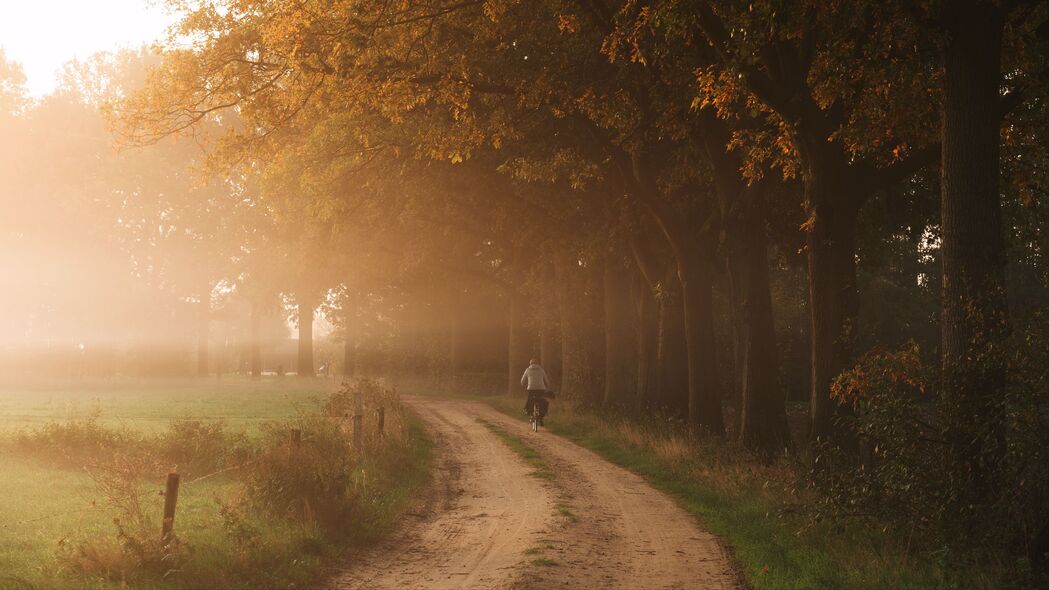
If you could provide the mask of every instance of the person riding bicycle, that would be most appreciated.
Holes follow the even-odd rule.
[[[549,403],[545,396],[550,392],[551,386],[551,382],[546,372],[540,365],[538,360],[533,358],[530,362],[529,366],[524,372],[521,379],[521,384],[528,390],[528,398],[525,405],[525,412],[530,416],[533,412],[534,404],[539,404],[540,418],[540,424],[542,424],[542,419],[547,413]]]

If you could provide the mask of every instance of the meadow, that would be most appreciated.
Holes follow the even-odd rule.
[[[315,412],[321,399],[337,386],[337,382],[319,379],[276,378],[259,381],[232,378],[212,379],[161,380],[133,379],[74,381],[61,381],[0,385],[0,435],[58,420],[80,419],[96,416],[100,423],[113,427],[125,427],[142,432],[156,432],[165,428],[171,419],[187,417],[208,420],[223,420],[232,428],[250,433],[257,432],[258,425],[267,420],[288,418],[303,412]]]
[[[393,434],[382,439],[366,438],[365,451],[355,456],[342,432],[317,417],[329,409],[336,384],[321,380],[276,379],[260,382],[229,380],[61,384],[0,388],[0,588],[153,588],[299,586],[317,578],[323,565],[334,563],[348,546],[372,541],[388,528],[427,479],[430,446],[419,424],[398,410],[387,413],[387,427]],[[266,496],[267,489],[300,485],[308,468],[334,476],[333,484],[348,490],[336,514],[314,514]],[[158,552],[165,474],[175,467],[182,475],[175,525],[178,547]],[[290,466],[285,462],[284,431],[293,426],[302,430],[302,456]],[[334,465],[325,454],[347,457]],[[301,489],[305,498],[316,490]],[[346,452],[327,453],[333,446]],[[367,482],[355,476],[366,471]]]

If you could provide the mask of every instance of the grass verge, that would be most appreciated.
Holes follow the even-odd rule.
[[[689,438],[657,423],[632,422],[621,418],[603,417],[580,411],[562,402],[547,419],[547,430],[597,452],[608,460],[643,476],[655,487],[671,495],[702,522],[705,528],[728,542],[748,583],[758,589],[850,588],[848,589],[999,587],[989,573],[953,572],[927,553],[921,553],[905,538],[898,538],[876,529],[825,522],[814,522],[803,512],[810,498],[794,487],[798,467],[785,461],[765,466],[731,443]],[[500,396],[481,399],[503,413],[521,420],[518,400]]]
[[[560,565],[557,561],[551,558],[541,557],[532,560],[531,564],[536,566],[553,567]]]
[[[538,478],[546,480],[556,484],[555,474],[539,453],[534,449],[526,444],[522,439],[509,433],[497,426],[483,419],[477,419],[504,442],[509,447],[527,461],[536,470],[531,474]],[[577,517],[573,511],[570,502],[571,497],[557,485],[558,493],[556,506],[558,514],[563,517],[569,522],[577,522]]]
[[[530,465],[535,469],[533,476],[546,480],[554,480],[554,473],[543,459],[539,453],[529,446],[521,439],[509,433],[495,425],[483,419],[478,419],[478,421],[491,431],[507,445],[512,450],[523,458]]]

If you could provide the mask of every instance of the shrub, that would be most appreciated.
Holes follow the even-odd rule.
[[[167,464],[177,466],[177,470],[187,476],[199,476],[230,467],[245,460],[249,453],[247,438],[243,433],[229,433],[223,421],[208,421],[186,418],[171,420],[167,430],[157,437],[155,444],[158,457]]]
[[[352,422],[350,418],[356,413],[355,406],[357,396],[361,397],[363,416],[362,424],[363,428],[362,443],[363,448],[374,451],[390,445],[401,446],[405,444],[408,430],[406,417],[397,391],[380,381],[366,378],[361,378],[349,383],[343,383],[340,389],[330,395],[324,406],[325,415],[338,419],[340,426],[347,434],[352,436]],[[379,435],[379,409],[383,409],[383,435]]]
[[[838,418],[839,431],[843,433],[839,440],[823,442],[818,449],[813,476],[824,501],[821,507],[839,517],[851,517],[903,525],[921,530],[939,523],[947,491],[943,485],[946,465],[943,456],[946,448],[934,401],[928,391],[929,381],[916,344],[911,343],[901,350],[871,353],[863,357],[855,367],[841,374],[832,387],[832,395],[845,408]]]
[[[84,418],[48,423],[35,430],[22,431],[14,436],[14,445],[23,452],[61,462],[81,465],[100,457],[109,458],[118,452],[142,447],[142,439],[124,430],[109,429],[101,425],[96,414]]]
[[[1049,317],[1039,312],[1017,331],[1017,347],[1013,366],[1015,377],[1002,402],[1001,412],[1005,419],[1005,449],[998,476],[1002,483],[997,512],[1001,515],[1002,525],[1014,533],[1005,540],[1015,552],[1026,554],[1045,587],[1049,587]]]
[[[352,445],[336,423],[327,419],[300,419],[293,421],[267,424],[263,432],[263,448],[247,475],[246,487],[249,500],[259,507],[277,515],[292,519],[302,519],[316,524],[329,531],[335,531],[346,523],[351,515],[354,500],[352,488],[352,473],[355,465]],[[290,432],[297,428],[301,433],[301,443],[297,446],[292,445]]]
[[[147,494],[156,493],[142,490],[142,481],[160,471],[157,462],[147,455],[118,453],[107,459],[95,462],[87,468],[105,504],[116,513],[113,522],[116,528],[116,539],[94,539],[61,546],[58,556],[60,562],[76,571],[120,581],[124,583],[142,574],[166,575],[178,569],[185,560],[187,549],[175,535],[163,540],[159,536],[160,527],[143,511],[142,500]]]
[[[1017,557],[1038,567],[1049,567],[1049,492],[1049,408],[1045,392],[1049,390],[1049,373],[1044,356],[1049,340],[1032,346],[1029,333],[1027,345],[1017,347],[1011,382],[993,403],[988,415],[1004,418],[998,423],[989,418],[970,434],[983,441],[973,446],[981,454],[972,461],[988,470],[997,487],[984,491],[981,502],[966,506],[967,514],[958,514],[959,499],[974,497],[965,477],[957,477],[946,435],[945,409],[951,402],[934,393],[935,373],[922,364],[917,346],[912,343],[899,350],[868,354],[836,380],[831,392],[845,408],[837,420],[845,442],[822,443],[810,480],[820,497],[818,516],[853,517],[880,527],[894,528],[919,537],[925,547],[945,549],[953,554],[1014,572]]]
[[[167,577],[179,570],[188,557],[188,548],[184,546],[178,537],[173,536],[166,542],[162,542],[157,531],[148,534],[144,531],[130,528],[119,519],[113,519],[117,532],[115,541],[107,539],[94,539],[76,543],[61,545],[57,556],[59,563],[77,572],[97,577],[120,581],[122,585],[148,575]]]

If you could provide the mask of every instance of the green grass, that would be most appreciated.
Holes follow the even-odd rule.
[[[17,432],[31,430],[50,422],[97,416],[100,423],[138,433],[147,441],[175,418],[224,419],[230,431],[253,434],[263,422],[319,412],[318,403],[328,384],[284,379],[257,384],[241,381],[147,384],[136,394],[135,384],[123,383],[109,388],[93,387],[82,390],[59,388],[0,391],[0,515],[0,590],[10,587],[51,588],[119,588],[122,582],[111,576],[74,571],[65,556],[82,546],[117,548],[116,508],[104,502],[91,477],[80,465],[54,458],[46,452],[30,452],[4,441]],[[129,587],[142,589],[300,587],[314,584],[324,565],[336,562],[348,546],[372,543],[390,531],[421,488],[428,484],[434,448],[420,421],[408,415],[403,444],[389,444],[360,458],[351,477],[359,499],[356,516],[337,539],[329,538],[310,525],[246,511],[242,524],[253,533],[249,544],[230,535],[220,514],[220,502],[235,503],[244,497],[244,486],[235,470],[195,482],[187,475],[179,493],[175,532],[188,549],[186,562],[172,575],[142,574],[129,579]],[[159,538],[163,477],[141,482],[143,508]]]
[[[5,453],[0,456],[0,532],[0,588],[4,588],[6,583],[13,586],[13,580],[30,580],[40,587],[53,587],[61,585],[57,576],[58,564],[55,557],[59,542],[75,534],[88,535],[106,534],[112,526],[111,520],[101,508],[90,506],[94,496],[94,485],[90,478],[82,472],[47,467]]]
[[[481,423],[498,437],[512,450],[519,455],[535,469],[531,474],[538,478],[548,480],[553,480],[555,476],[553,472],[548,465],[543,459],[540,454],[518,437],[510,434],[504,430],[493,424],[482,419],[477,419]]]
[[[62,546],[69,547],[91,539],[115,538],[114,510],[99,500],[93,480],[83,471],[56,467],[6,454],[0,459],[0,557],[0,571],[10,579],[24,580],[36,588],[75,587],[105,588],[114,585],[101,580],[76,580],[67,575],[57,557]],[[239,486],[228,477],[216,477],[183,487],[180,491],[176,527],[178,534],[203,557],[214,553],[212,546],[219,535],[216,499],[230,500]],[[156,529],[159,538],[159,516],[162,512],[161,482],[142,482],[143,493],[156,489],[156,493],[145,496],[143,506],[147,514],[158,514]],[[0,577],[0,588],[4,588],[4,580]]]
[[[561,565],[557,561],[551,558],[542,557],[531,560],[531,565],[539,566],[552,567]]]
[[[504,442],[512,450],[524,459],[535,469],[531,474],[535,477],[549,481],[558,488],[558,498],[556,506],[557,514],[565,518],[566,522],[573,523],[578,522],[578,518],[572,510],[569,501],[573,498],[557,485],[556,477],[553,471],[536,450],[528,445],[520,438],[507,432],[503,429],[483,419],[477,419]],[[536,553],[541,549],[534,548]],[[545,548],[551,548],[548,544]]]
[[[224,421],[232,428],[254,433],[262,421],[292,417],[302,412],[315,412],[318,400],[333,388],[333,382],[316,379],[300,379],[289,377],[255,382],[243,379],[158,380],[154,381],[134,380],[85,383],[52,383],[33,386],[0,386],[0,434],[27,428],[34,428],[51,421],[83,418],[97,414],[101,423],[110,427],[125,426],[143,432],[155,432],[164,429],[171,419],[185,417]]]
[[[369,478],[370,493],[365,515],[353,522],[350,538],[354,544],[367,544],[375,541],[392,530],[418,493],[430,484],[432,475],[431,468],[434,456],[434,445],[421,420],[409,415],[407,448],[395,449],[384,456],[368,456],[359,466],[359,475]]]
[[[826,523],[813,524],[795,511],[811,499],[800,493],[788,489],[792,466],[782,464],[766,467],[729,443],[690,440],[654,428],[595,416],[560,405],[547,418],[547,430],[593,450],[610,461],[645,477],[651,484],[671,495],[710,531],[727,541],[749,584],[758,589],[846,588],[850,589],[996,587],[995,581],[981,573],[950,572],[914,548],[906,558],[908,540],[886,535],[880,530]],[[521,419],[517,400],[501,396],[482,399],[510,417]]]

